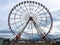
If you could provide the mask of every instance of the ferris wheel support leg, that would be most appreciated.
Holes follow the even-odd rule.
[[[10,45],[14,45],[15,44],[19,41],[20,37],[21,36],[16,35],[16,36],[12,41]]]
[[[19,40],[21,35],[28,24],[30,20],[30,18],[24,27],[21,32],[20,31],[12,41],[11,44],[12,45],[17,41]]]

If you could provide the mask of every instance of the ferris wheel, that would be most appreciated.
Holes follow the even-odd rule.
[[[17,36],[14,38],[19,37],[20,40],[21,36],[23,33],[24,32],[28,34],[33,34],[31,35],[38,34],[39,34],[40,37],[44,37],[48,35],[48,34],[52,28],[53,21],[52,16],[48,9],[42,4],[34,1],[26,1],[19,3],[15,6],[13,7],[9,14],[8,21],[8,25],[10,30],[11,28],[11,31]],[[17,34],[12,30],[18,31],[18,33]],[[28,36],[28,35],[27,34],[27,36]]]

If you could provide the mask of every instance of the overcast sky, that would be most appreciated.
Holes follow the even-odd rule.
[[[0,0],[0,30],[2,30],[6,29],[4,30],[8,29],[8,21],[7,23],[9,13],[13,6],[20,2],[24,1],[26,0]],[[60,10],[60,0],[33,0],[39,2],[46,6],[50,11],[51,13],[55,11]],[[52,30],[54,30],[51,32],[56,33],[54,32],[59,32],[60,34],[60,30],[57,31],[58,28],[56,28],[56,25],[60,25],[60,21],[56,22],[58,21],[54,21],[54,25]],[[54,15],[51,15],[54,17],[58,18],[59,17],[60,20],[60,17],[58,16],[56,17],[55,13]]]

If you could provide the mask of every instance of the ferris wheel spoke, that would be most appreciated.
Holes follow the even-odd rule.
[[[45,13],[38,14],[41,15],[46,14],[48,12],[43,12]]]
[[[29,1],[29,14],[31,14],[31,6]]]
[[[16,19],[21,19],[19,18],[15,18]],[[10,19],[14,19],[14,18],[10,18]]]
[[[27,12],[28,12],[29,15],[29,12],[25,4],[23,5],[25,6]]]
[[[43,14],[47,14],[47,12],[44,12],[37,15],[38,16],[44,16],[42,15],[46,16]]]
[[[34,12],[33,15],[36,11],[37,13],[37,11],[39,7],[39,5]]]
[[[48,20],[45,21],[41,21],[37,22],[39,23],[43,26],[45,26],[50,25],[46,23],[51,23],[46,21]],[[44,22],[45,24],[45,25],[41,23],[40,22]]]
[[[26,15],[21,11],[20,11],[17,9],[15,9],[16,11],[22,13],[20,14]]]
[[[23,11],[23,13],[24,11],[26,15],[27,14],[25,10],[23,9],[24,8],[20,6],[20,10],[21,8]]]
[[[46,20],[50,17],[45,17],[47,18],[44,17],[40,17],[39,20],[40,18],[39,23],[41,22],[45,22],[47,26],[47,23],[51,23],[47,21],[49,20]],[[44,19],[42,18],[46,18]]]
[[[19,16],[23,16],[25,15],[14,13],[11,14]]]
[[[48,28],[50,27],[47,27],[46,23],[45,25],[43,25],[45,24],[39,23],[45,27],[46,25],[46,28],[50,29]]]
[[[45,27],[46,25],[45,23],[45,25],[41,23],[39,24]]]
[[[45,16],[47,17],[38,16],[38,18],[51,18],[49,17]]]
[[[39,14],[42,10],[43,12],[43,9],[41,9],[41,10],[35,13],[35,15]]]
[[[23,25],[25,22],[22,23],[22,24],[18,26],[18,27],[14,30],[19,29],[19,27]]]
[[[40,19],[38,23],[43,22],[45,23],[47,21],[42,20],[42,22]]]
[[[17,22],[10,24],[12,25],[16,24],[25,20],[20,20],[22,21],[17,21]]]
[[[13,13],[12,14],[20,16],[23,16],[21,14]]]

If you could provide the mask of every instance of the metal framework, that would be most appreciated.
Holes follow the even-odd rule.
[[[33,34],[34,30],[33,32],[34,28],[34,26],[37,32],[37,35],[38,33],[41,38],[41,40],[46,41],[47,41],[48,36],[47,38],[47,36],[50,31],[52,28],[53,21],[52,16],[48,9],[43,5],[40,3],[33,1],[25,1],[23,2],[22,2],[13,7],[9,14],[8,19],[8,24],[9,28],[16,36],[12,41],[11,45],[12,43],[13,45],[16,41],[20,40],[21,36],[23,32],[30,34],[35,35]],[[32,33],[27,32],[29,31],[24,31],[25,29],[26,27],[26,30],[29,30],[30,28],[31,32]],[[19,31],[17,34],[12,30],[16,30]],[[31,42],[32,42],[32,41],[31,40]]]

